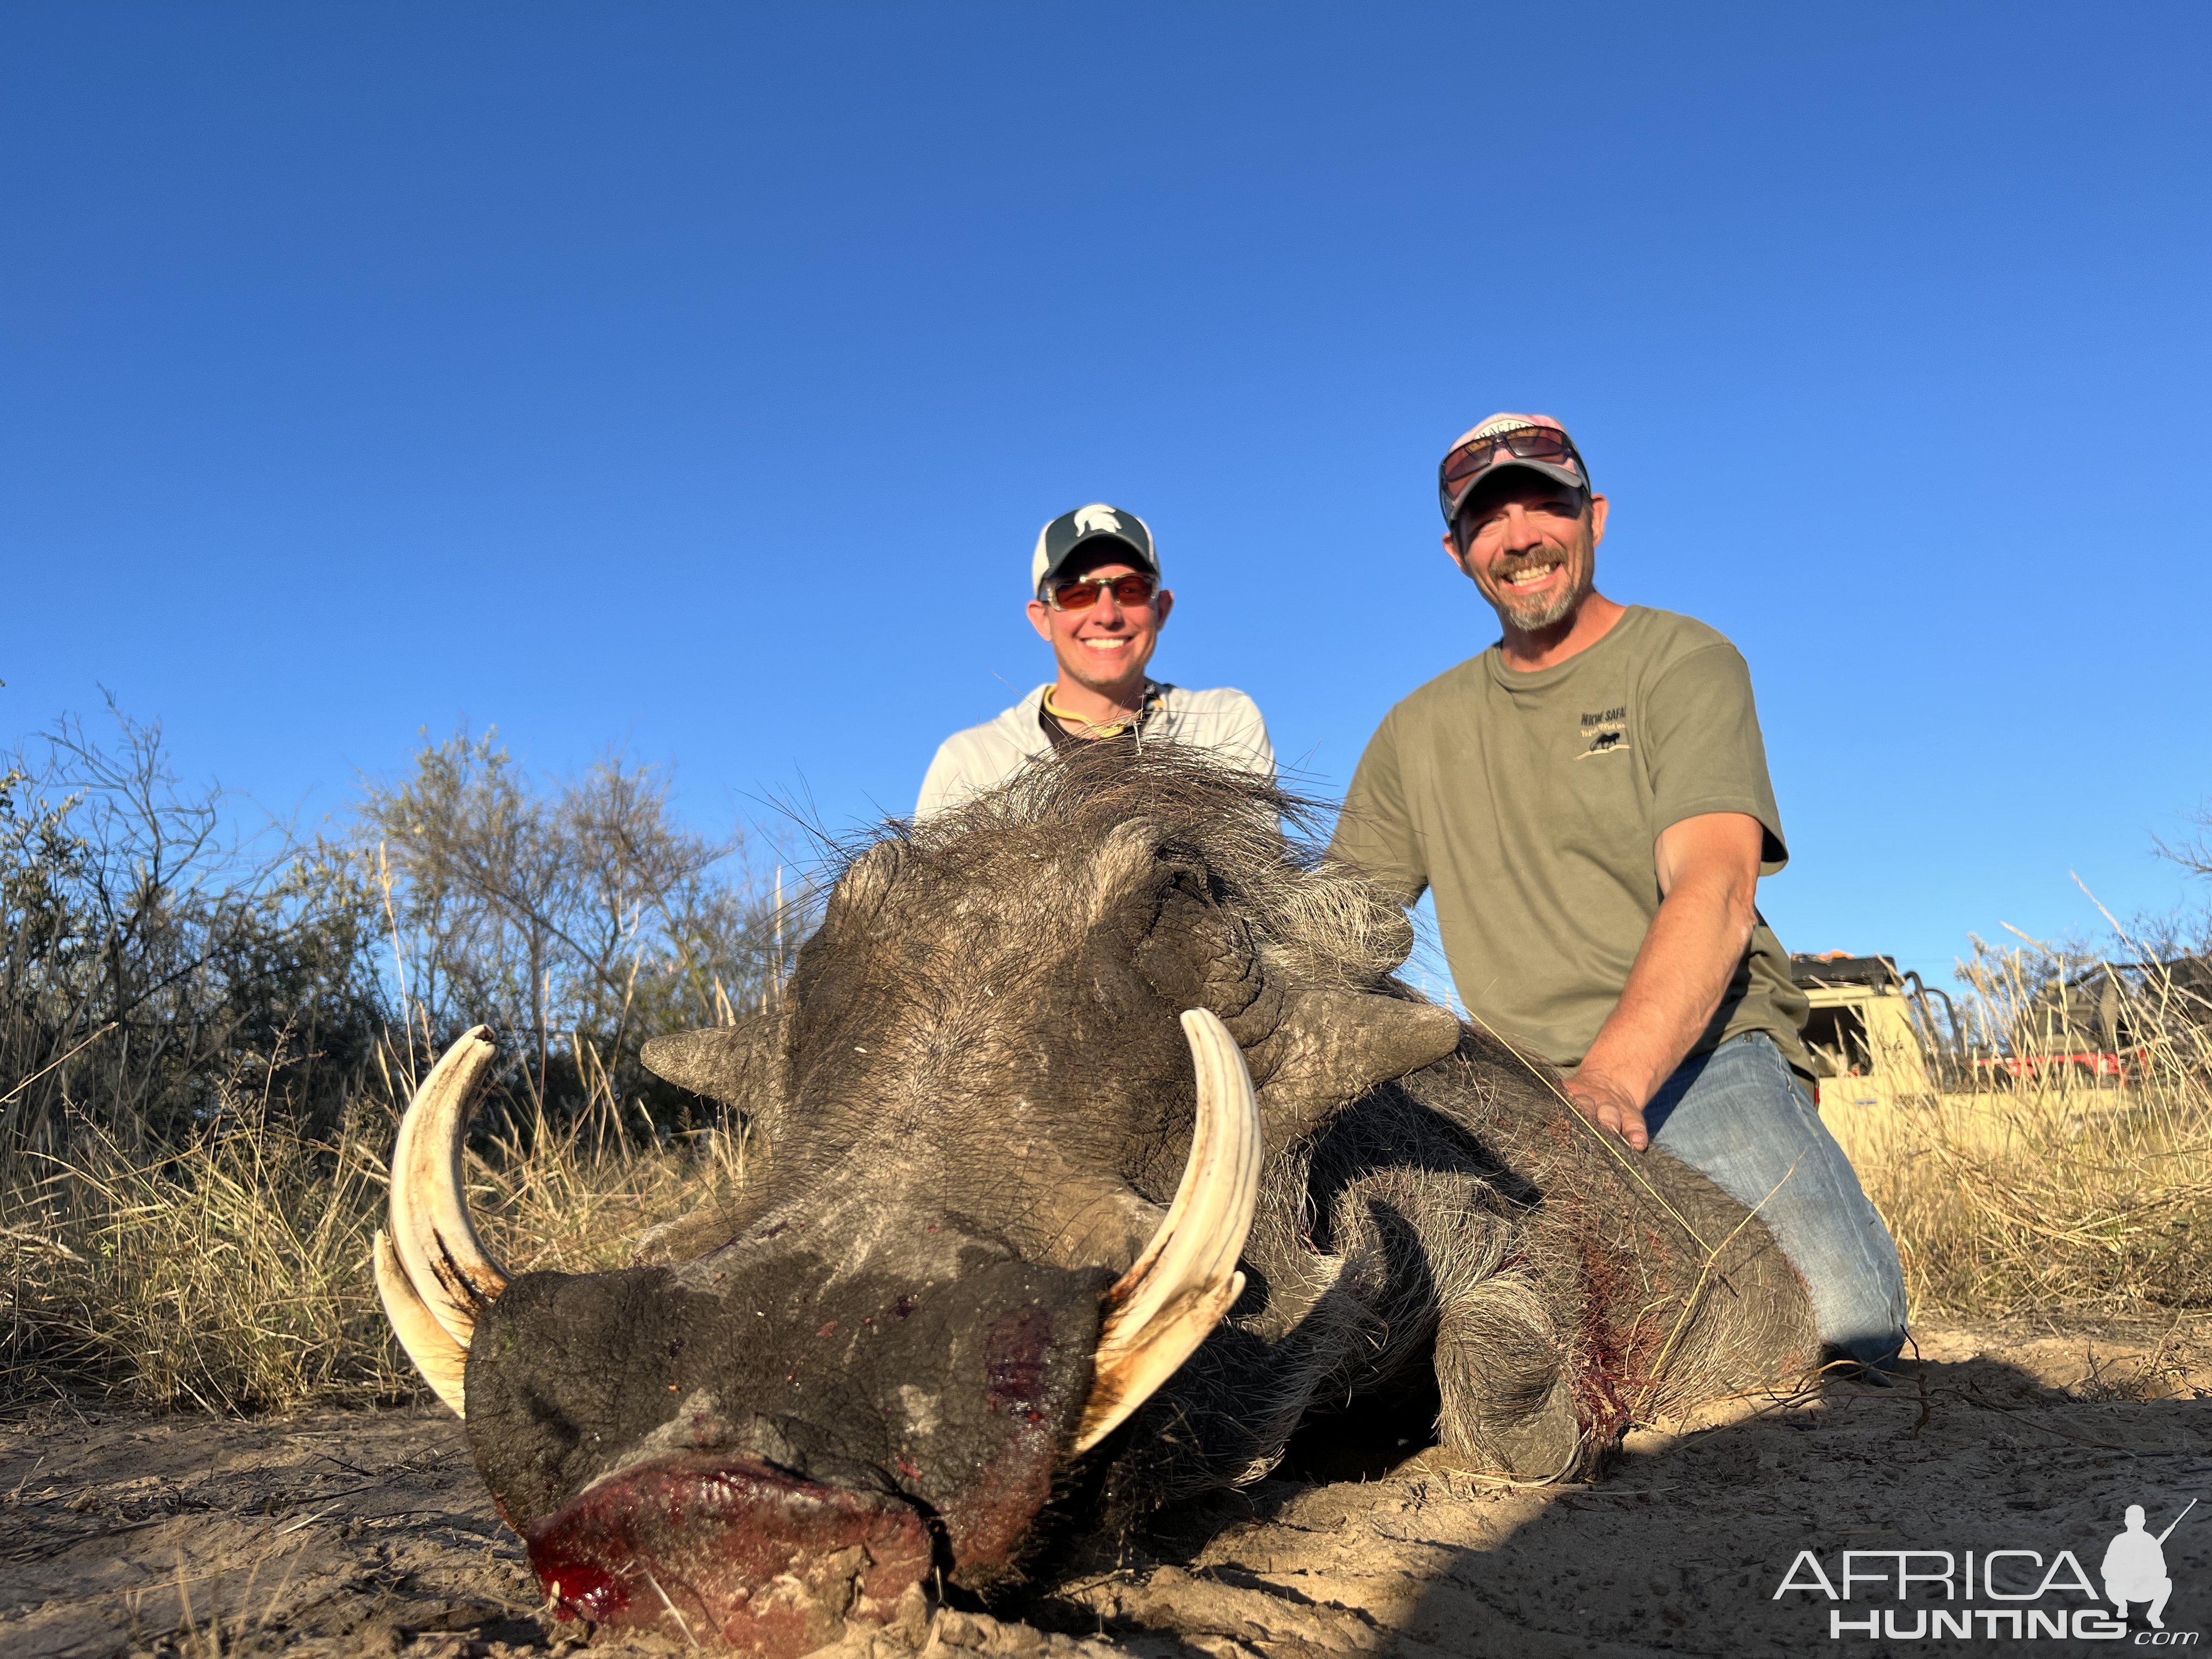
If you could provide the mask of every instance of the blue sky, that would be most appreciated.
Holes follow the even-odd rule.
[[[25,733],[100,696],[166,723],[182,764],[312,820],[465,716],[548,769],[618,744],[677,764],[686,811],[715,829],[798,798],[833,827],[908,808],[934,744],[1046,675],[1021,611],[1030,544],[1046,517],[1103,498],[1149,519],[1181,600],[1155,669],[1175,680],[1244,687],[1312,786],[1338,791],[1390,702],[1495,637],[1494,621],[1438,552],[1431,476],[1443,442],[1492,408],[1536,407],[1568,421],[1614,505],[1600,582],[1617,598],[1693,613],[1730,634],[1752,662],[1794,864],[1761,897],[1793,949],[1885,949],[1934,967],[2005,922],[2048,934],[2094,925],[2071,871],[2120,913],[2183,902],[2188,884],[2148,850],[2212,795],[2206,732],[2207,161],[2209,15],[2200,8],[1883,7],[599,6],[17,6],[0,23],[0,733]]]

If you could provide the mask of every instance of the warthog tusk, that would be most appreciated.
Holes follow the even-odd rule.
[[[468,1351],[436,1321],[416,1292],[386,1233],[380,1228],[374,1235],[374,1267],[376,1285],[387,1316],[407,1353],[439,1398],[459,1416],[465,1416],[463,1376]]]
[[[1194,1009],[1180,1017],[1196,1073],[1196,1114],[1190,1153],[1178,1190],[1162,1224],[1141,1255],[1108,1293],[1109,1309],[1096,1349],[1094,1384],[1075,1438],[1077,1452],[1090,1449],[1145,1402],[1194,1352],[1242,1293],[1246,1279],[1236,1267],[1254,1218],[1261,1162],[1261,1123],[1253,1084],[1238,1046],[1217,1016]]]
[[[506,1288],[507,1275],[483,1247],[469,1216],[462,1177],[463,1142],[467,1123],[496,1052],[486,1027],[477,1025],[455,1042],[418,1088],[400,1125],[392,1159],[389,1203],[391,1270],[378,1252],[378,1283],[387,1316],[415,1364],[446,1403],[461,1413],[460,1370],[477,1317]]]

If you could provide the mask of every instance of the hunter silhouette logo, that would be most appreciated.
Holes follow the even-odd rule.
[[[2130,1602],[2148,1602],[2148,1620],[2153,1629],[2164,1629],[2162,1614],[2173,1589],[2163,1556],[2163,1543],[2197,1501],[2193,1498],[2163,1531],[2153,1536],[2145,1530],[2145,1509],[2140,1504],[2130,1504],[2124,1512],[2124,1530],[2111,1540],[2100,1568],[2106,1598],[2112,1603],[2118,1619],[2126,1619]]]
[[[1121,535],[1124,533],[1120,518],[1112,508],[1101,505],[1092,505],[1079,509],[1074,515],[1073,526],[1078,538],[1101,533]]]

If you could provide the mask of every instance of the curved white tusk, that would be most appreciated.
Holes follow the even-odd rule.
[[[463,1376],[467,1352],[432,1316],[414,1288],[386,1232],[380,1228],[374,1235],[374,1269],[376,1284],[386,1316],[410,1358],[441,1400],[459,1416],[465,1417]]]
[[[508,1275],[486,1252],[470,1219],[463,1184],[462,1154],[466,1126],[496,1053],[487,1027],[479,1025],[468,1031],[451,1047],[416,1091],[400,1126],[392,1164],[389,1212],[392,1246],[412,1289],[437,1323],[465,1350],[471,1340],[477,1316],[505,1290]]]
[[[1188,1359],[1242,1294],[1245,1278],[1236,1267],[1255,1212],[1261,1150],[1261,1121],[1251,1079],[1237,1044],[1215,1015],[1194,1009],[1180,1017],[1196,1073],[1196,1114],[1191,1149],[1181,1184],[1165,1218],[1144,1253],[1108,1293],[1109,1308],[1096,1351],[1094,1383],[1077,1432],[1075,1451],[1088,1450],[1129,1416]]]

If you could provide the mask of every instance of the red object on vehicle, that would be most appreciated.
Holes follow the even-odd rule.
[[[2093,1080],[2112,1079],[2125,1085],[2139,1079],[2148,1057],[2145,1049],[2127,1053],[2086,1050],[1999,1056],[1976,1060],[1976,1068],[2016,1081],[2036,1079],[2070,1070]]]

